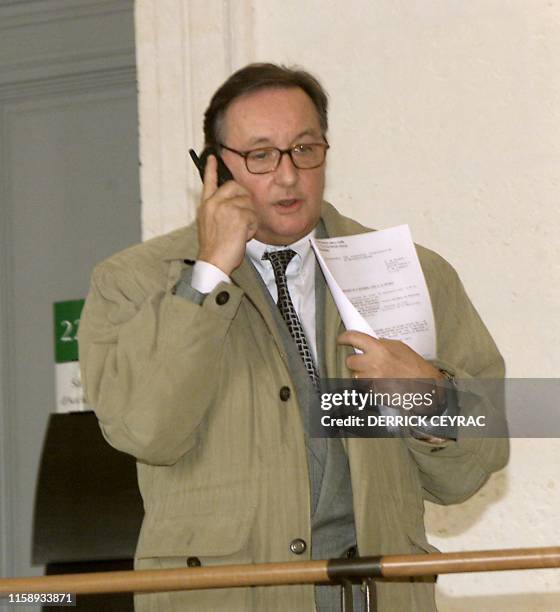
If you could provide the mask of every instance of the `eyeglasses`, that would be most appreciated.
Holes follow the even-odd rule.
[[[288,154],[294,166],[299,169],[313,169],[319,167],[324,163],[327,151],[329,148],[329,143],[303,143],[284,150],[274,147],[270,147],[260,148],[243,152],[230,148],[223,144],[219,144],[219,146],[244,158],[246,167],[249,172],[253,174],[265,174],[275,171],[278,167],[284,154]]]

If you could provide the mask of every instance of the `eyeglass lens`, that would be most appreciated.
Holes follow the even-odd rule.
[[[301,144],[285,152],[285,153],[290,155],[292,161],[295,166],[300,169],[311,169],[320,166],[324,161],[327,146],[320,144]],[[281,155],[284,153],[278,149],[270,147],[255,150],[248,153],[246,157],[247,169],[253,173],[264,173],[274,171],[279,164]]]

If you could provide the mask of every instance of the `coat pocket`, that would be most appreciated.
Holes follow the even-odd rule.
[[[148,520],[143,526],[136,553],[136,559],[154,558],[191,557],[217,562],[223,559],[223,563],[237,563],[250,562],[250,542],[256,509],[253,505],[234,512],[218,507],[203,514],[191,514]]]
[[[233,555],[247,549],[256,513],[253,483],[244,481],[221,483],[209,483],[205,486],[173,491],[164,498],[153,504],[147,512],[142,527],[136,553],[136,559],[155,557],[190,556],[224,557]]]

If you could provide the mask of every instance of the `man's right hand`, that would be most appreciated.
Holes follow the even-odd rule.
[[[249,192],[236,181],[228,181],[218,188],[217,183],[217,160],[212,154],[208,158],[204,175],[204,182],[201,205],[198,210],[197,219],[199,242],[199,251],[197,259],[213,264],[229,276],[241,263],[245,255],[246,243],[255,236],[258,228],[256,212]]]

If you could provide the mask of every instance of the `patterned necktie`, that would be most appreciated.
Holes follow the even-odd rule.
[[[278,294],[277,304],[281,314],[285,321],[292,336],[295,341],[304,364],[307,371],[315,388],[318,389],[319,385],[319,379],[303,328],[294,307],[288,290],[286,274],[286,268],[296,253],[290,249],[285,250],[265,253],[261,259],[268,259],[271,263],[273,268]]]

